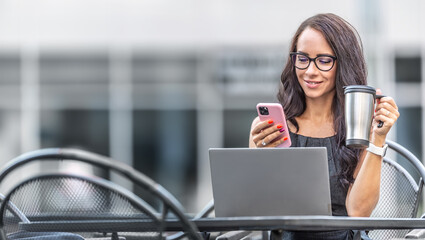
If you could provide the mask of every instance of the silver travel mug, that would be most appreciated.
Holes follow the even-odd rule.
[[[346,132],[346,146],[353,148],[365,148],[369,146],[369,140],[372,123],[373,118],[375,109],[375,102],[377,98],[384,97],[380,95],[376,95],[376,89],[372,87],[363,85],[352,85],[344,87],[345,101],[345,110]],[[381,121],[378,125],[378,127],[382,127],[383,123]]]

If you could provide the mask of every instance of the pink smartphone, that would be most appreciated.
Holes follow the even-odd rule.
[[[289,130],[287,126],[285,115],[282,107],[281,104],[277,103],[258,103],[256,107],[260,121],[273,120],[274,122],[274,126],[281,125],[283,130],[281,134],[281,137],[286,139],[283,143],[277,146],[278,147],[290,147],[291,145],[291,140],[289,134]]]

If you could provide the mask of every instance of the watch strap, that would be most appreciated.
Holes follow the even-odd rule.
[[[386,144],[381,148],[382,147],[378,147],[371,143],[369,143],[369,147],[366,150],[370,152],[379,156],[384,157],[386,153],[388,146],[388,144]]]

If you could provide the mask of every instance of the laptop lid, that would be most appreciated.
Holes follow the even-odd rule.
[[[257,216],[311,215],[332,215],[327,154],[326,147],[308,147],[304,148],[209,148],[209,154],[215,210],[216,217]]]

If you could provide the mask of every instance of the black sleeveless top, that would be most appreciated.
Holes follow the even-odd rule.
[[[345,205],[347,191],[342,184],[339,178],[340,166],[338,161],[339,157],[333,150],[332,146],[336,146],[336,137],[334,136],[324,138],[320,138],[308,137],[290,132],[290,136],[292,144],[291,147],[326,147],[327,149],[328,164],[330,181],[331,198],[332,208],[332,216],[348,216]]]
[[[348,216],[345,204],[346,197],[348,189],[344,187],[339,179],[340,165],[338,161],[339,157],[337,153],[333,151],[332,146],[336,146],[336,138],[335,136],[320,138],[309,137],[290,132],[290,136],[292,144],[291,147],[327,147],[328,164],[330,180],[331,201],[332,207],[332,216]],[[283,239],[286,240],[309,239],[348,240],[355,239],[368,239],[368,238],[365,232],[346,230],[337,230],[335,231],[304,231],[300,232],[294,231],[287,231],[283,233]]]

